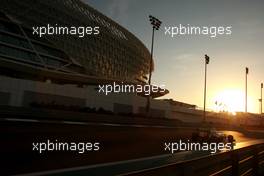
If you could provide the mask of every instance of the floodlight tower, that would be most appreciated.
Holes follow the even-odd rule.
[[[207,84],[207,65],[209,64],[210,58],[206,53],[205,58],[205,75],[204,90],[204,106],[203,117],[203,121],[206,122],[206,98]]]
[[[149,19],[152,26],[152,35],[151,52],[151,56],[149,66],[149,76],[148,83],[151,87],[152,70],[153,70],[153,54],[154,38],[155,30],[159,30],[160,26],[162,22],[156,18],[150,15],[149,14]],[[147,98],[147,102],[146,109],[147,114],[149,114],[150,108],[150,100],[151,92],[150,94]]]

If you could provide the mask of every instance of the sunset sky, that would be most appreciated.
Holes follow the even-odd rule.
[[[163,22],[160,30],[156,33],[154,51],[155,70],[153,76],[153,83],[158,85],[165,84],[170,93],[162,98],[172,98],[176,100],[198,105],[199,107],[203,107],[204,69],[204,54],[208,54],[211,58],[210,64],[208,66],[208,90],[207,107],[212,109],[215,105],[215,101],[221,101],[237,111],[244,111],[245,83],[245,67],[249,67],[248,84],[248,111],[258,113],[259,111],[260,83],[264,81],[264,10],[264,1],[258,0],[254,0],[250,1],[246,0],[224,0],[220,1],[212,0],[188,0],[184,1],[168,0],[161,1],[155,0],[83,0],[90,5],[123,26],[135,35],[149,48],[151,44],[151,27],[148,17],[150,14],[158,18]],[[172,38],[165,34],[164,26],[178,26],[179,24],[197,26],[232,26],[232,36],[221,36],[217,38],[211,38],[207,36],[194,35],[190,36],[186,35]]]

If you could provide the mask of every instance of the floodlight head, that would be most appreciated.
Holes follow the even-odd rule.
[[[209,64],[210,58],[207,54],[205,56],[206,64]]]
[[[149,19],[151,23],[151,24],[153,27],[153,29],[158,30],[161,24],[161,21],[154,17],[150,15],[149,16],[150,19]]]

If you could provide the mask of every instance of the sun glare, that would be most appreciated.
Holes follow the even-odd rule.
[[[219,112],[223,112],[223,111],[232,113],[234,115],[237,113],[235,112],[240,112],[244,111],[244,98],[245,96],[243,91],[236,89],[232,89],[228,90],[225,90],[217,94],[214,99],[214,108],[213,106],[214,111]]]

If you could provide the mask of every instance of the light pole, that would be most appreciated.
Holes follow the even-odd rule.
[[[203,122],[206,122],[206,97],[207,83],[207,65],[209,64],[210,58],[208,55],[205,55],[205,75],[204,90],[204,103],[203,118]]]
[[[263,100],[262,95],[263,83],[261,83],[261,96],[259,100],[260,102],[260,113],[262,116],[262,104]]]
[[[247,113],[247,76],[249,72],[248,66],[247,68],[246,66],[246,70],[245,81],[245,113]]]
[[[152,26],[152,37],[151,50],[151,54],[149,69],[149,76],[148,83],[151,87],[152,70],[153,60],[153,52],[154,40],[154,36],[155,30],[159,30],[159,28],[162,22],[156,18],[150,15],[149,18],[150,21]],[[146,113],[149,114],[150,108],[150,99],[151,93],[147,98]]]

